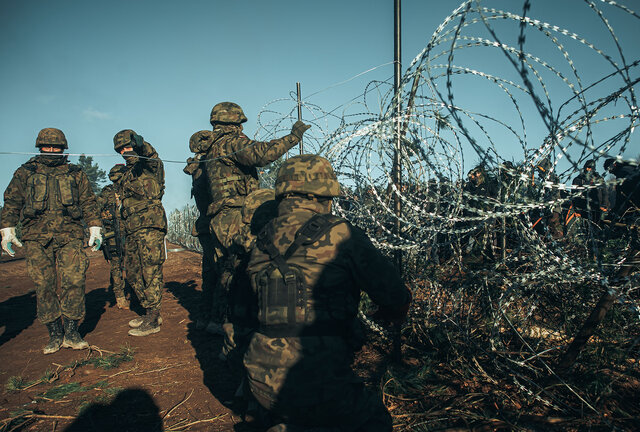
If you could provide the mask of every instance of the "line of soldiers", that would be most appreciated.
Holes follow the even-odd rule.
[[[69,163],[64,151],[69,148],[64,132],[55,128],[45,128],[40,131],[36,139],[36,147],[41,152],[17,169],[4,194],[4,204],[0,226],[2,237],[2,249],[14,257],[13,245],[23,247],[16,234],[16,227],[20,225],[26,253],[27,270],[36,290],[38,318],[48,328],[49,340],[43,349],[44,354],[54,353],[62,347],[84,349],[90,345],[78,334],[78,324],[85,316],[85,279],[89,261],[83,249],[83,241],[86,225],[89,232],[89,246],[98,251],[103,242],[102,227],[105,220],[107,246],[103,251],[112,264],[112,284],[118,307],[126,307],[121,259],[123,260],[127,279],[145,310],[144,315],[130,321],[129,335],[144,336],[160,331],[160,319],[159,315],[163,284],[162,267],[165,258],[164,239],[167,229],[166,217],[161,202],[164,189],[164,168],[155,149],[139,135],[129,129],[118,132],[114,138],[114,150],[125,158],[126,165],[117,166],[109,172],[114,184],[105,188],[97,201],[86,175],[79,166]],[[118,243],[126,238],[125,253],[123,258]]]
[[[354,352],[362,342],[356,318],[361,291],[365,291],[379,307],[376,318],[400,323],[406,315],[412,297],[393,265],[375,248],[364,233],[343,219],[331,215],[332,199],[340,195],[340,185],[329,162],[318,155],[302,155],[288,158],[279,169],[274,190],[260,189],[257,169],[276,160],[299,142],[309,126],[298,120],[287,136],[267,142],[250,141],[242,132],[242,124],[248,120],[237,103],[223,102],[213,107],[210,118],[213,129],[200,131],[192,135],[189,144],[194,156],[188,160],[184,172],[192,176],[192,193],[200,213],[193,230],[203,248],[202,310],[198,326],[216,334],[224,334],[223,356],[232,368],[243,371],[244,377],[237,394],[246,402],[248,411],[272,432],[305,430],[392,431],[391,417],[380,399],[366,390],[350,368]]]
[[[223,354],[231,367],[240,369],[245,376],[238,391],[250,411],[270,432],[303,430],[392,431],[392,420],[380,398],[366,389],[351,369],[353,354],[364,342],[357,315],[361,292],[366,292],[379,307],[374,318],[398,324],[405,319],[412,296],[394,266],[373,245],[364,232],[331,213],[332,200],[340,195],[340,186],[329,161],[317,155],[302,155],[289,158],[279,169],[274,190],[259,188],[258,168],[275,161],[298,143],[310,126],[297,120],[287,136],[267,142],[252,141],[242,133],[242,124],[248,120],[237,103],[225,102],[213,106],[210,117],[212,129],[194,133],[189,144],[194,156],[188,160],[185,172],[193,177],[192,193],[200,213],[193,230],[203,246],[202,282],[202,309],[196,327],[225,337]],[[160,331],[162,320],[160,316],[167,221],[161,201],[164,190],[164,167],[155,149],[133,130],[122,130],[114,136],[114,149],[125,158],[126,165],[117,165],[109,172],[112,183],[95,199],[84,171],[66,160],[67,141],[60,129],[42,129],[35,143],[42,152],[17,170],[6,191],[1,226],[2,248],[13,256],[12,245],[22,246],[16,235],[16,226],[21,223],[29,274],[36,286],[39,318],[49,329],[49,341],[42,351],[46,354],[55,352],[62,346],[80,349],[88,347],[77,331],[78,321],[84,317],[84,288],[88,259],[82,248],[85,224],[89,226],[89,243],[96,251],[104,240],[100,230],[104,226],[105,256],[112,264],[111,280],[118,307],[128,308],[122,281],[122,260],[127,280],[146,312],[129,322],[131,336],[146,336]],[[59,295],[56,284],[58,274],[61,280]]]
[[[506,219],[501,222],[490,217],[498,209],[513,213],[509,205],[532,205],[518,214],[523,224],[544,238],[557,240],[577,231],[586,236],[591,250],[601,249],[606,239],[620,234],[622,225],[634,226],[635,222],[630,222],[630,215],[637,215],[638,203],[636,191],[640,188],[640,170],[637,165],[613,158],[605,160],[604,169],[617,177],[620,184],[614,188],[609,187],[603,177],[596,172],[596,160],[588,160],[572,182],[572,190],[570,194],[560,187],[561,179],[553,172],[551,160],[545,156],[530,171],[530,180],[524,181],[520,170],[511,162],[503,162],[495,174],[491,174],[481,164],[469,171],[467,182],[462,186],[464,201],[464,216],[481,218],[482,223],[473,222],[473,229],[462,236],[464,253],[494,258],[496,250],[510,248],[517,239],[513,238],[513,221]],[[465,222],[460,222],[458,228],[466,228]]]

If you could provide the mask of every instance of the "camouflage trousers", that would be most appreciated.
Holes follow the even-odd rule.
[[[123,258],[117,255],[111,257],[110,261],[110,285],[116,298],[124,298],[125,296],[124,290],[125,286],[125,283],[123,275]]]
[[[314,427],[333,428],[345,432],[365,431],[372,432],[392,432],[392,420],[380,397],[369,391],[350,368],[352,356],[350,346],[341,337],[301,337],[271,338],[259,333],[254,333],[244,358],[248,382],[252,394],[260,405],[270,412],[275,423],[280,422],[301,427]]]
[[[64,240],[54,238],[49,240],[37,241],[25,241],[27,271],[35,286],[38,318],[42,323],[47,324],[54,321],[62,315],[72,320],[81,320],[85,314],[85,277],[89,261],[83,249],[82,240],[78,239]],[[57,285],[58,277],[60,278],[60,288],[58,293]]]
[[[125,249],[125,260],[126,278],[136,294],[141,305],[146,309],[156,309],[160,307],[164,285],[162,268],[165,258],[164,231],[152,228],[144,228],[131,233],[127,233]]]
[[[202,261],[202,287],[201,316],[204,321],[211,320],[221,324],[224,320],[226,307],[226,298],[223,287],[220,284],[220,269],[218,262],[223,254],[221,247],[213,234],[203,234],[198,236],[203,252]]]

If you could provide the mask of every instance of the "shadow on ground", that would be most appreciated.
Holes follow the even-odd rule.
[[[34,322],[36,318],[36,300],[35,291],[30,292],[22,295],[9,298],[0,304],[0,328],[4,327],[4,331],[0,336],[0,346],[17,336]]]
[[[88,431],[107,432],[136,432],[140,431],[159,432],[163,431],[163,424],[159,413],[159,409],[155,404],[150,394],[146,390],[133,388],[121,391],[112,402],[108,404],[94,403],[85,408],[72,424],[66,428],[64,432],[84,432]]]
[[[195,281],[191,280],[185,283],[169,282],[165,284],[167,290],[173,294],[180,305],[188,311],[190,322],[188,326],[187,337],[194,349],[204,377],[203,381],[213,396],[225,406],[233,411],[235,415],[241,415],[238,405],[234,405],[234,395],[241,379],[240,373],[232,371],[225,362],[218,357],[223,345],[223,337],[212,335],[203,330],[196,330],[195,322],[200,310],[201,300],[201,292],[196,289],[197,285]],[[243,426],[236,425],[236,431],[253,431]]]

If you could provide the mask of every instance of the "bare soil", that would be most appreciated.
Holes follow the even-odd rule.
[[[47,328],[37,320],[34,287],[27,274],[23,249],[13,258],[3,255],[0,265],[0,431],[83,431],[87,430],[148,431],[172,430],[213,431],[251,430],[233,410],[232,402],[238,379],[218,357],[223,340],[195,328],[200,296],[200,254],[184,250],[169,252],[164,268],[165,289],[162,306],[163,325],[161,332],[145,337],[128,336],[128,321],[137,315],[134,311],[118,309],[109,288],[109,266],[100,253],[86,249],[90,262],[86,284],[86,316],[80,327],[80,332],[91,345],[91,350],[62,349],[54,354],[43,355],[41,350],[48,340]],[[119,364],[100,365],[96,359],[112,360],[131,350],[134,356]]]

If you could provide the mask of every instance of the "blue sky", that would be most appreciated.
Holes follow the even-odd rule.
[[[288,97],[300,81],[303,96],[315,94],[309,101],[328,110],[340,106],[360,94],[369,81],[393,76],[393,0],[251,1],[184,0],[180,1],[0,0],[0,152],[33,152],[37,132],[44,127],[58,127],[66,133],[71,153],[98,154],[93,158],[105,171],[123,160],[113,152],[112,136],[121,129],[132,128],[155,146],[163,159],[184,161],[189,156],[188,139],[196,131],[210,128],[208,120],[212,105],[222,101],[234,101],[242,106],[249,120],[244,126],[248,136],[256,134],[258,113],[272,101]],[[408,67],[411,60],[425,47],[435,29],[460,1],[406,0],[402,2],[403,66]],[[574,30],[582,34],[591,30],[579,17],[587,11],[583,0],[554,1],[533,0],[532,15],[581,28]],[[165,163],[167,190],[163,201],[168,212],[189,202],[190,178],[182,172],[183,163]],[[625,20],[617,29],[629,52],[630,61],[638,59],[638,20]],[[31,156],[2,154],[4,169],[0,173],[0,191],[4,191],[15,169]],[[522,2],[501,0],[482,2],[494,7],[509,7],[514,14],[522,11]],[[346,80],[372,68],[376,69],[338,86]],[[460,90],[473,96],[473,84]],[[285,109],[293,108],[292,102],[284,102]]]

